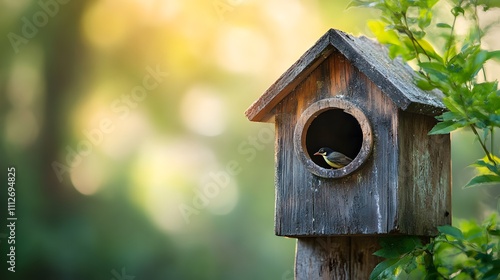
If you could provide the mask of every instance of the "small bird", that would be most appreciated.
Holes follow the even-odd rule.
[[[322,147],[324,148],[320,148],[318,152],[314,153],[314,155],[318,155],[323,156],[323,157],[327,164],[334,168],[338,169],[346,166],[352,162],[352,159],[343,154],[339,152],[337,152],[327,147]]]

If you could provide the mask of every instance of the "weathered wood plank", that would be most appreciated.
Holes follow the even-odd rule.
[[[399,231],[410,234],[417,232],[423,235],[432,235],[437,233],[436,226],[451,223],[451,148],[449,135],[428,135],[428,133],[437,122],[435,118],[427,116],[405,112],[399,112],[400,123],[398,127],[399,149],[399,184],[400,188],[398,200]]]
[[[373,255],[373,253],[380,249],[379,241],[379,237],[375,236],[353,236],[352,235],[350,245],[351,243],[350,272],[351,279],[355,280],[358,279],[368,279],[374,267],[384,259]]]
[[[299,280],[320,279],[325,280],[330,279],[349,280],[350,267],[349,263],[350,257],[350,237],[346,236],[344,237],[305,238],[299,238],[297,241],[297,246],[295,264],[295,279]]]
[[[295,280],[323,279],[348,280],[368,279],[370,274],[373,269],[382,259],[372,255],[379,248],[377,236],[339,236],[337,237],[309,238],[299,238],[297,241],[297,249],[295,263]]]

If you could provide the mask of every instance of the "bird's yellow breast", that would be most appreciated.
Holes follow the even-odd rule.
[[[324,160],[328,163],[327,164],[333,167],[338,169],[343,167],[345,166],[337,163],[335,163],[329,160],[328,159],[326,156],[323,156]]]

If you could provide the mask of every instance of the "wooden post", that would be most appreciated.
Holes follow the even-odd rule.
[[[298,238],[297,243],[297,249],[295,263],[295,279],[299,280],[314,279],[337,279],[341,280],[356,279],[368,279],[370,274],[373,269],[382,259],[372,255],[379,248],[377,236],[340,236],[338,237]]]
[[[369,39],[353,37],[338,30],[330,30],[274,83],[245,113],[251,121],[273,121],[276,129],[275,180],[276,193],[275,230],[277,235],[298,238],[296,256],[296,279],[367,279],[371,271],[380,260],[372,254],[378,249],[378,237],[386,235],[407,235],[430,236],[436,234],[437,225],[449,224],[451,220],[451,171],[450,140],[448,135],[428,136],[428,132],[437,123],[434,117],[446,109],[440,100],[441,92],[424,92],[413,84],[414,71],[400,62],[389,59],[386,49]],[[322,147],[329,147],[354,159],[348,166],[334,170],[320,157],[313,155]]]

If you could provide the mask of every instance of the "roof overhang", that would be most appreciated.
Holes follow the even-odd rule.
[[[332,53],[338,51],[382,90],[401,110],[432,116],[438,115],[447,110],[441,100],[443,95],[439,90],[424,91],[417,87],[414,82],[415,73],[413,69],[399,59],[391,60],[385,47],[366,37],[355,37],[338,30],[330,29],[305,53],[257,100],[246,110],[245,114],[250,121],[263,122],[273,121],[275,107],[282,100]]]

